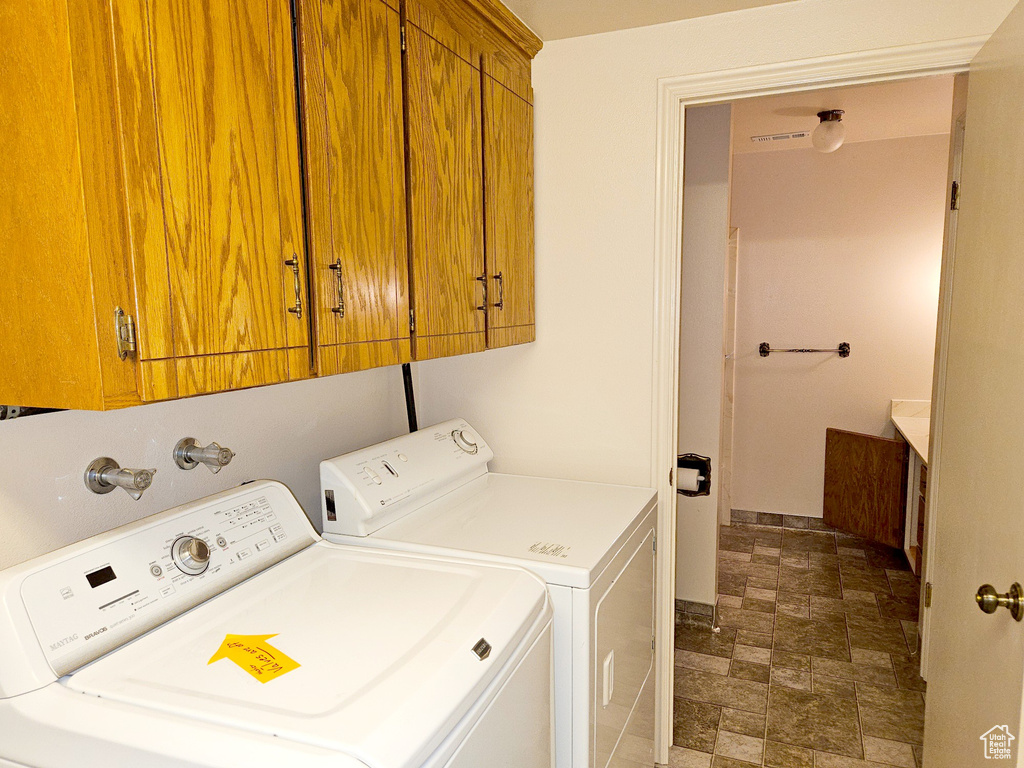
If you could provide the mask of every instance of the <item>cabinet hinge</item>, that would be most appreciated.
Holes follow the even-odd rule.
[[[956,211],[959,209],[959,194],[960,186],[958,181],[953,181],[952,184],[950,202],[950,211]]]
[[[924,602],[925,608],[930,608],[932,600],[932,585],[930,582],[926,582],[924,586]]]
[[[669,484],[670,486],[674,484],[674,469],[670,469],[669,474]]]
[[[413,309],[409,309],[409,318],[410,332],[415,332],[415,313]]]
[[[125,360],[129,354],[133,354],[136,350],[136,334],[135,323],[133,317],[126,314],[121,307],[115,307],[115,329],[118,355],[121,360]]]
[[[400,29],[400,41],[401,51],[406,51],[406,29],[404,25]]]
[[[652,637],[652,641],[651,645],[652,647],[652,651],[655,650],[656,650],[656,641],[654,637]]]
[[[653,550],[656,554],[657,550],[657,534],[655,531],[653,538]]]

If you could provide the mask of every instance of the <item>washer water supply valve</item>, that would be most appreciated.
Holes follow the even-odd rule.
[[[214,474],[218,473],[221,469],[229,464],[236,454],[228,448],[222,447],[217,443],[213,442],[205,447],[201,447],[196,439],[191,437],[186,437],[179,441],[174,448],[173,457],[178,467],[184,470],[191,470],[203,463]]]
[[[134,500],[139,500],[145,491],[151,486],[156,469],[137,469],[121,468],[118,462],[108,457],[100,457],[91,462],[85,471],[84,480],[87,488],[97,494],[105,494],[111,492],[117,487],[122,487]]]

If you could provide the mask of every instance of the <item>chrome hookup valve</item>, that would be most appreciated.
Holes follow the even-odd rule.
[[[152,484],[156,469],[137,469],[121,468],[118,462],[108,457],[100,457],[91,462],[85,472],[84,480],[88,489],[97,494],[106,494],[118,487],[123,488],[134,500],[139,500],[143,494]]]
[[[203,463],[214,475],[230,463],[235,454],[230,448],[221,447],[218,443],[213,442],[205,447],[201,447],[194,437],[185,437],[176,444],[173,453],[173,458],[178,467],[184,470],[190,470]]]

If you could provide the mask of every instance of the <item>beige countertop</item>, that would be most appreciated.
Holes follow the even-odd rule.
[[[921,459],[922,463],[927,464],[930,429],[930,400],[892,400],[890,415],[891,421]]]

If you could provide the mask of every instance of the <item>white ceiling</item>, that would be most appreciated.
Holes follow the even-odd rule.
[[[776,4],[794,0],[504,0],[504,4],[545,41],[639,27],[720,13]]]
[[[792,93],[733,101],[733,153],[788,150],[812,146],[810,138],[763,143],[752,143],[751,136],[810,131],[819,123],[816,113],[828,109],[843,109],[847,143],[906,137],[945,134],[950,131],[953,76],[936,76],[859,86]]]

